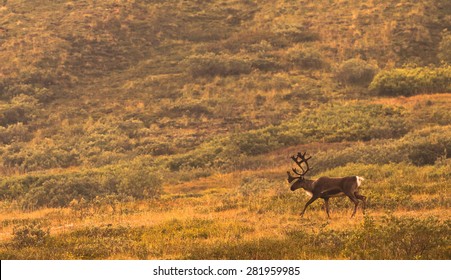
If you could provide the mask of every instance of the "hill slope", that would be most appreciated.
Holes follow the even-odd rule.
[[[132,258],[258,258],[268,248],[298,239],[295,214],[300,206],[301,197],[287,193],[284,174],[290,167],[289,156],[302,149],[312,154],[315,168],[311,176],[360,174],[369,179],[370,206],[380,228],[366,220],[366,224],[352,223],[356,239],[363,227],[373,226],[379,235],[390,225],[381,218],[387,211],[394,211],[400,216],[438,220],[396,220],[413,227],[428,224],[439,232],[448,225],[444,218],[449,214],[449,176],[451,77],[449,46],[451,42],[451,3],[445,0],[409,1],[251,1],[181,1],[120,1],[34,1],[8,0],[0,4],[0,193],[5,249],[19,247],[24,250],[9,257],[23,258],[31,250],[36,258],[47,257],[45,250],[53,245],[39,243],[37,248],[11,241],[20,235],[18,227],[48,227],[73,250],[71,242],[89,234],[90,221],[97,225],[96,234],[108,234],[101,221],[106,220],[118,227],[110,237],[114,240],[130,233],[125,227],[137,236]],[[150,232],[178,228],[181,224],[193,230],[186,232],[189,252],[162,253],[160,247],[143,237]],[[87,258],[124,257],[124,248],[90,256],[88,250],[57,258]],[[320,250],[312,256],[319,258],[367,258],[371,256],[350,254],[348,245],[341,243],[340,256]],[[258,222],[264,212],[268,220],[280,214],[274,236]],[[321,227],[322,217],[318,206],[312,210],[313,232]],[[228,243],[215,234],[234,224]],[[330,225],[330,233],[346,228],[346,222],[341,219]],[[216,250],[204,252],[198,242],[204,237]],[[235,246],[247,245],[250,255],[234,255]],[[420,256],[444,258],[447,253],[438,249]],[[263,258],[294,258],[287,251]],[[181,215],[183,221],[170,221],[181,213],[186,210],[194,219]],[[75,233],[59,231],[72,223]],[[414,254],[400,254],[400,258],[414,258]],[[244,220],[235,224],[231,221],[242,215]],[[153,223],[142,221],[143,217],[160,221]],[[334,207],[341,208],[347,204],[340,200]],[[269,241],[262,247],[257,247],[261,239]],[[212,221],[211,214],[222,221],[218,224]],[[249,228],[245,226],[247,219],[253,223]],[[150,229],[135,229],[140,224]],[[398,177],[407,179],[399,185]]]

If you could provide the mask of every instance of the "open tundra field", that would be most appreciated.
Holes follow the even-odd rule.
[[[2,213],[2,259],[240,259],[450,259],[449,235],[450,231],[449,191],[451,168],[449,163],[438,163],[432,166],[418,167],[403,163],[378,164],[351,164],[326,171],[325,175],[341,175],[357,173],[366,176],[361,192],[368,197],[368,207],[364,216],[360,211],[351,219],[351,201],[343,198],[331,199],[331,219],[328,219],[319,201],[313,204],[301,220],[299,213],[307,199],[303,193],[291,193],[283,177],[286,166],[263,168],[258,171],[238,171],[226,174],[216,174],[182,183],[163,186],[163,193],[159,199],[127,202],[110,202],[76,203],[67,208],[48,208],[27,212],[12,210],[10,204]]]
[[[94,1],[41,0],[37,1],[0,0],[0,259],[396,259],[451,259],[451,2],[447,0],[339,1],[242,0],[171,1],[116,0]],[[364,178],[358,192],[367,197],[365,213],[361,202],[353,219],[354,203],[347,197],[331,197],[329,219],[322,199],[316,200],[299,216],[309,198],[302,189],[291,191],[286,172],[298,167],[290,157],[301,152],[311,156],[307,178],[357,176]]]

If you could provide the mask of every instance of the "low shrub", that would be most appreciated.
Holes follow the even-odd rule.
[[[232,136],[231,143],[236,146],[239,151],[248,155],[253,155],[265,153],[280,147],[299,144],[316,141],[332,142],[351,141],[392,138],[398,138],[404,135],[409,130],[409,126],[406,122],[403,110],[398,108],[387,107],[380,105],[358,105],[351,104],[347,105],[326,105],[314,110],[305,110],[299,116],[292,120],[284,122],[277,126],[270,126],[263,129],[254,130]]]
[[[434,164],[440,157],[449,158],[451,157],[448,151],[451,151],[451,139],[450,126],[436,126],[415,131],[405,136],[400,143],[399,150],[408,155],[408,158],[413,164],[418,165]]]
[[[87,227],[78,229],[72,232],[63,234],[53,237],[41,229],[27,226],[15,234],[18,238],[12,242],[7,244],[8,250],[4,250],[0,252],[0,258],[5,259],[83,259],[87,260],[100,259],[105,259],[111,257],[125,256],[137,259],[146,259],[148,256],[148,246],[142,242],[143,228],[115,227]]]
[[[23,123],[25,124],[31,120],[36,109],[38,102],[34,97],[24,95],[20,95],[11,99],[9,103],[0,106],[0,126],[6,126],[19,123]]]
[[[283,143],[279,142],[277,132],[275,133],[269,129],[265,129],[263,130],[258,130],[236,135],[233,138],[233,145],[237,146],[238,150],[248,155],[254,155],[263,154],[271,151],[283,145]]]
[[[312,48],[307,48],[296,46],[295,47],[288,49],[286,55],[288,62],[291,66],[295,68],[306,69],[320,69],[326,66],[327,64],[320,53],[316,50]]]
[[[371,82],[376,74],[378,69],[376,66],[372,65],[365,61],[360,59],[351,59],[342,63],[337,70],[336,74],[336,78],[341,82],[345,84],[368,86]]]
[[[72,172],[54,175],[31,175],[7,178],[0,182],[0,199],[15,199],[21,201],[23,209],[35,209],[43,207],[68,207],[73,200],[83,200],[89,203],[100,197],[107,197],[113,195],[120,195],[125,198],[139,199],[160,197],[162,183],[156,172],[148,167],[132,164],[123,166],[116,166],[92,171],[86,171]]]
[[[390,259],[448,259],[450,255],[447,245],[449,242],[449,233],[451,229],[451,225],[450,220],[440,221],[435,218],[431,218],[422,219],[387,216],[382,221],[382,223],[377,224],[370,217],[366,217],[364,223],[361,228],[351,233],[345,243],[343,253],[351,259],[377,259],[375,260]]]
[[[25,225],[19,226],[15,226],[13,229],[13,236],[12,243],[14,247],[20,249],[25,247],[29,247],[33,246],[34,247],[43,245],[49,239],[50,233],[49,228],[45,229],[41,223],[37,222],[32,222]]]
[[[315,155],[315,164],[319,167],[315,170],[319,172],[352,163],[373,164],[378,164],[399,163],[403,162],[419,166],[426,165],[430,165],[441,159],[451,158],[451,156],[448,152],[451,148],[451,141],[450,126],[438,127],[427,128],[411,132],[399,139],[356,144],[351,147],[343,148],[338,150],[319,152]]]
[[[29,140],[32,138],[32,134],[29,132],[29,128],[22,123],[20,121],[19,123],[13,124],[6,127],[0,126],[0,143],[5,144],[10,144],[13,142],[24,142]]]
[[[284,25],[280,26],[276,26],[273,31],[277,35],[283,37],[292,42],[296,43],[309,42],[317,41],[321,38],[320,37],[318,33],[307,28],[303,26],[291,25]]]
[[[178,171],[182,169],[205,168],[216,166],[226,165],[231,162],[229,162],[230,154],[225,151],[231,147],[227,147],[227,139],[216,139],[202,144],[194,150],[193,150],[185,154],[176,155],[168,159],[166,166],[172,171]]]
[[[434,93],[447,92],[451,91],[451,66],[443,66],[445,67],[434,68],[422,67],[386,70],[379,72],[369,86],[369,89],[379,95],[400,96],[408,96],[423,93]]]
[[[271,238],[265,237],[254,240],[241,240],[231,243],[216,243],[209,246],[197,245],[188,252],[188,258],[193,259],[313,259],[350,259],[373,260],[404,260],[427,259],[449,259],[450,255],[447,245],[449,242],[450,220],[441,221],[434,218],[419,219],[413,218],[401,218],[388,216],[377,222],[369,216],[365,216],[365,221],[355,229],[343,230],[329,229],[327,223],[316,226],[317,232],[313,233],[305,229],[287,230],[285,238]]]

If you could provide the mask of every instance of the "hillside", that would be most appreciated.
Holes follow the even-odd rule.
[[[408,258],[449,258],[450,243],[445,234],[449,233],[451,122],[451,2],[446,0],[408,1],[347,0],[295,1],[220,1],[148,1],[132,0],[78,1],[36,1],[4,0],[0,5],[0,206],[2,258],[49,258],[51,249],[57,258],[243,258]],[[364,191],[369,198],[369,214],[347,221],[350,201],[337,199],[333,204],[335,221],[327,221],[318,201],[309,209],[303,221],[297,216],[306,199],[299,193],[290,193],[285,174],[291,167],[290,156],[301,150],[311,153],[314,166],[311,176],[341,176],[358,174],[366,178]],[[438,237],[430,242],[411,240],[413,251],[393,252],[393,248],[378,249],[364,232],[370,232],[389,246],[395,241],[382,233],[391,230],[401,235],[411,230],[418,231],[418,238],[430,235]],[[298,225],[305,226],[306,244],[322,242],[316,234],[321,231],[337,249],[315,248],[310,255],[301,246],[292,252],[276,250],[273,256],[263,253],[269,248],[277,248],[302,238]],[[350,251],[352,242],[363,237],[374,252]],[[128,235],[133,237],[120,248],[108,250],[112,243]],[[184,235],[183,243],[172,243],[170,235]],[[236,246],[245,246],[246,250],[237,253]],[[204,244],[210,244],[211,251],[201,249]],[[97,240],[95,244],[88,242],[91,235]],[[420,231],[423,226],[430,227],[430,232]],[[225,231],[228,235],[224,241],[220,233]]]

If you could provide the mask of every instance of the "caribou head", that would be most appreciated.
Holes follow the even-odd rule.
[[[305,188],[309,186],[310,182],[310,180],[306,180],[304,176],[310,170],[310,166],[309,166],[308,161],[311,157],[305,158],[306,152],[302,153],[298,152],[297,156],[292,156],[291,158],[297,165],[300,169],[300,171],[296,168],[292,168],[293,173],[294,171],[295,176],[292,176],[290,172],[288,171],[287,170],[288,179],[287,179],[290,184],[294,181],[295,181],[291,186],[291,191],[294,191],[300,188],[302,188],[306,190]]]

